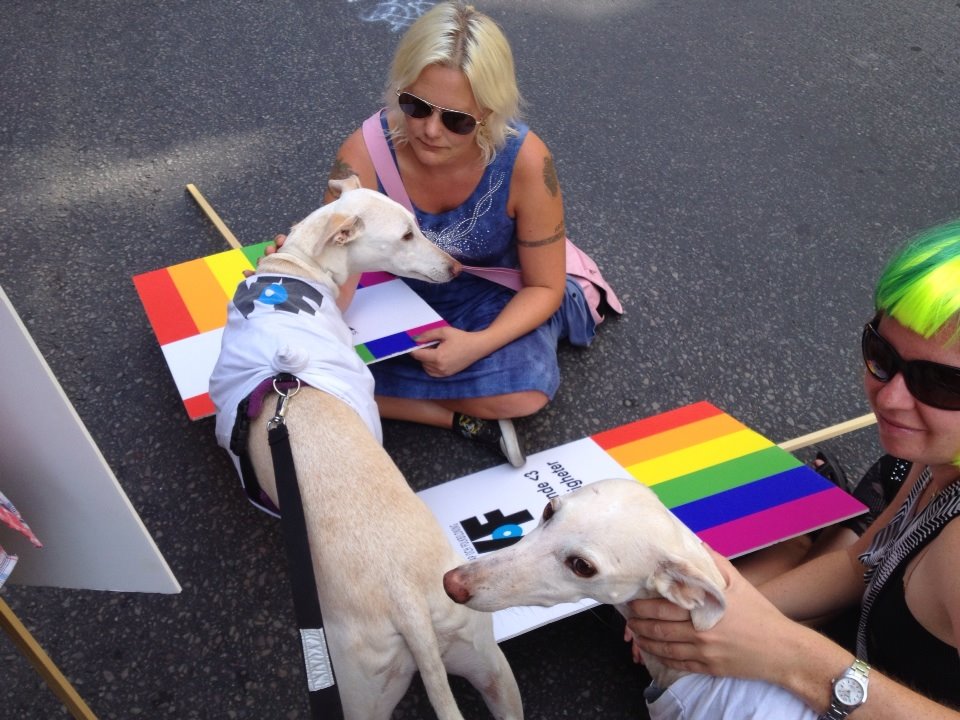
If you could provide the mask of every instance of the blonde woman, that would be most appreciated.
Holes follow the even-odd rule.
[[[510,46],[495,21],[466,4],[446,2],[435,6],[410,28],[398,44],[385,91],[380,126],[422,230],[431,240],[466,265],[519,269],[522,287],[516,292],[467,272],[443,286],[410,281],[411,285],[451,326],[425,332],[420,339],[436,343],[405,356],[372,365],[381,416],[451,429],[498,448],[514,466],[521,467],[525,459],[511,419],[536,413],[551,400],[560,383],[556,347],[561,338],[585,346],[591,341],[596,327],[581,290],[565,273],[565,230],[561,193],[551,154],[541,139],[519,120],[520,99]],[[361,130],[355,131],[340,147],[330,177],[358,175],[364,187],[383,190]]]

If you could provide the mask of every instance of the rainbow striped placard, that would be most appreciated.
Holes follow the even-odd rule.
[[[669,509],[711,547],[729,557],[738,556],[861,514],[866,507],[781,448],[705,400],[530,455],[519,470],[505,464],[432,487],[417,493],[435,514],[454,548],[469,560],[516,541],[535,527],[547,500],[608,477],[632,477],[652,488]],[[548,608],[514,608],[494,613],[495,636],[501,641],[597,604],[591,600]]]
[[[862,513],[865,509],[861,503],[785,451],[708,402],[700,402],[591,436],[592,440],[632,476],[652,488],[668,508],[714,549],[730,558]]]
[[[211,415],[216,411],[208,394],[209,379],[219,354],[223,327],[226,323],[227,307],[245,270],[253,270],[269,242],[223,252],[134,276],[133,281],[189,417],[194,420]],[[363,273],[357,292],[343,318],[354,332],[357,352],[367,364],[407,352],[417,347],[414,337],[423,331],[448,324],[400,279],[388,273]]]

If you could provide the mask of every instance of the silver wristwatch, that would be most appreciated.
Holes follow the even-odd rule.
[[[870,666],[865,662],[855,659],[852,665],[848,668],[837,678],[833,680],[831,704],[828,711],[819,716],[818,720],[842,720],[857,708],[864,704],[867,698]]]

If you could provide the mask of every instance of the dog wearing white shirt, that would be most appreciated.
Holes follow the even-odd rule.
[[[304,510],[327,643],[346,720],[388,720],[417,669],[439,720],[462,720],[446,674],[464,675],[478,690],[498,720],[522,720],[521,698],[512,671],[495,641],[490,616],[452,602],[442,590],[443,573],[461,562],[428,507],[418,498],[383,448],[371,374],[353,348],[352,335],[335,304],[339,286],[351,275],[375,269],[437,283],[452,279],[460,270],[459,263],[424,238],[410,212],[380,193],[360,187],[357,177],[329,183],[339,198],[295,225],[278,251],[262,259],[255,275],[242,282],[229,309],[220,358],[211,379],[210,392],[217,408],[217,438],[228,449],[238,406],[256,388],[279,373],[292,373],[305,385],[287,401],[285,417]],[[274,411],[277,395],[272,393],[257,417],[251,419],[247,450],[261,488],[279,506],[266,426]]]

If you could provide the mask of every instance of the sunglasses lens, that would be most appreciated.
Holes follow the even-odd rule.
[[[893,350],[871,325],[867,325],[864,330],[862,338],[862,354],[867,369],[873,377],[882,382],[888,382],[897,372],[897,360]]]
[[[910,393],[917,401],[936,408],[948,410],[960,410],[960,368],[933,362],[918,360],[906,362],[900,359],[895,350],[869,323],[865,328],[862,339],[862,349],[864,361],[868,372],[880,382],[888,382],[899,372],[903,373],[905,383]]]
[[[477,124],[477,120],[469,114],[450,110],[441,110],[440,118],[443,124],[449,131],[462,135],[466,135],[472,132]],[[417,119],[428,118],[434,109],[429,103],[407,92],[398,94],[398,103],[402,112],[408,116]]]
[[[935,363],[919,361],[909,368],[910,372],[907,376],[907,385],[911,392],[917,400],[933,407],[948,410],[960,410],[960,369]]]
[[[432,111],[432,107],[422,100],[408,93],[401,93],[398,97],[399,106],[402,112],[413,118],[420,119],[428,117]]]
[[[469,114],[452,111],[443,111],[441,117],[443,123],[447,129],[456,134],[465,135],[471,133],[476,126],[476,120]]]

